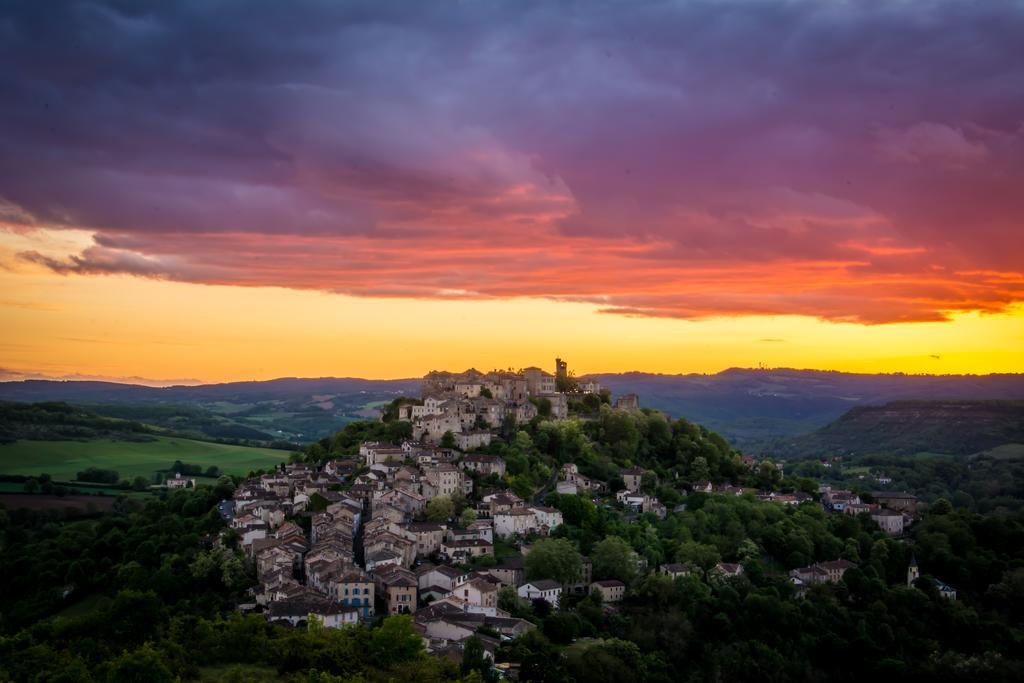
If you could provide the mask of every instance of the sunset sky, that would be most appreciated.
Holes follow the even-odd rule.
[[[902,1],[474,2],[28,2],[0,4],[0,379],[35,376],[212,381],[298,376],[409,377],[434,369],[548,366],[561,354],[576,372],[705,372],[759,364],[869,372],[1024,373],[1024,6],[1019,2]]]

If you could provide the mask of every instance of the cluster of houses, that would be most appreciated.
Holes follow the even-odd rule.
[[[433,371],[422,379],[421,400],[418,405],[406,404],[399,407],[398,419],[412,422],[414,439],[436,444],[449,432],[454,436],[457,447],[464,451],[489,445],[492,437],[491,431],[511,419],[516,424],[527,423],[538,415],[536,399],[544,399],[550,406],[550,416],[554,419],[566,419],[569,413],[568,395],[563,389],[570,383],[565,361],[557,358],[555,375],[534,366],[519,370],[482,372],[472,369],[459,373]],[[599,394],[603,389],[597,380],[585,378],[571,381],[574,393]],[[639,408],[639,399],[634,393],[618,397],[616,408],[634,410]]]
[[[562,523],[562,513],[553,508],[528,503],[511,491],[499,489],[484,493],[473,507],[476,519],[462,527],[450,521],[432,522],[424,519],[428,503],[439,496],[464,501],[473,492],[474,478],[505,475],[505,462],[498,456],[467,453],[409,440],[401,444],[362,443],[357,458],[328,461],[322,468],[295,463],[243,483],[220,509],[256,568],[258,583],[250,609],[261,609],[269,620],[299,625],[315,616],[327,627],[339,627],[382,614],[413,614],[430,652],[462,647],[462,642],[484,624],[504,636],[516,636],[532,626],[497,609],[498,589],[508,585],[527,598],[539,597],[524,585],[522,558],[474,571],[465,568],[479,558],[494,555],[495,538],[521,539],[529,535],[545,536]],[[295,522],[303,518],[309,518],[308,532]],[[497,643],[484,642],[491,652]],[[568,588],[585,590],[588,584]]]
[[[819,490],[823,507],[829,511],[857,516],[862,513],[868,513],[884,532],[893,536],[903,535],[904,528],[913,522],[917,515],[917,498],[910,493],[877,491],[870,494],[875,502],[865,503],[857,493],[847,490],[834,490],[828,485],[821,485]]]

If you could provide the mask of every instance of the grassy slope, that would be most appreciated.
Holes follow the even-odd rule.
[[[47,472],[56,480],[73,480],[77,472],[91,466],[117,470],[122,479],[140,476],[150,477],[158,470],[168,469],[176,460],[205,467],[215,465],[225,472],[245,475],[249,470],[265,468],[287,460],[289,455],[286,451],[203,442],[178,438],[161,437],[153,441],[139,442],[105,440],[85,441],[22,441],[0,445],[0,473],[30,475]]]

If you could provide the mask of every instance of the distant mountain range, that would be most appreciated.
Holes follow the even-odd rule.
[[[1024,400],[1024,375],[944,376],[887,374],[879,375],[788,369],[730,369],[716,374],[662,375],[635,372],[592,375],[615,394],[637,393],[643,406],[660,409],[673,417],[684,417],[718,431],[744,449],[757,452],[780,439],[807,434],[835,420],[853,407],[905,400]],[[174,405],[198,407],[237,424],[284,438],[301,439],[317,438],[358,417],[374,415],[374,405],[401,395],[419,396],[419,379],[373,380],[350,378],[284,378],[267,381],[167,387],[154,387],[106,382],[33,380],[0,383],[0,400],[35,401],[54,400],[93,405]]]

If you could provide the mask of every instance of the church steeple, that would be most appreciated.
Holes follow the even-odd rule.
[[[919,578],[920,574],[919,568],[916,559],[916,557],[913,553],[907,571],[907,587],[913,587],[914,582]]]

